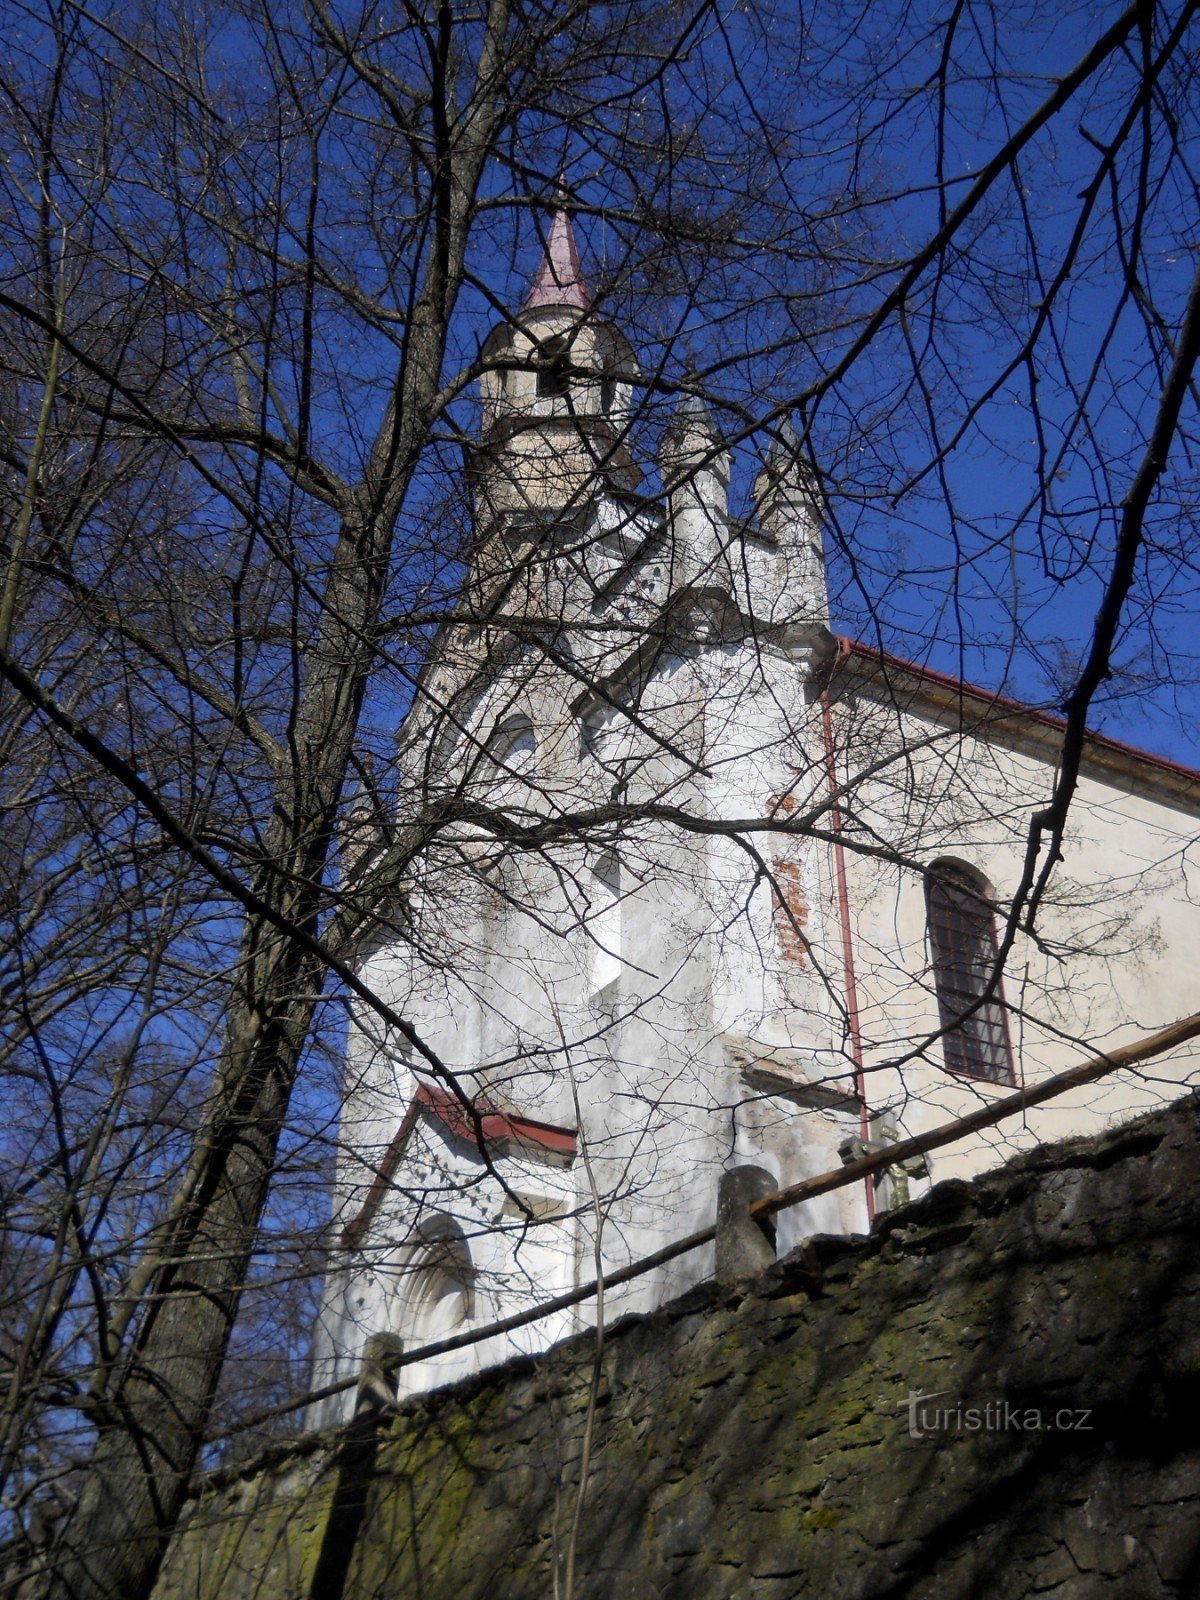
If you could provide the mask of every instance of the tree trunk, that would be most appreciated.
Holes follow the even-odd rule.
[[[497,66],[507,27],[507,3],[493,4],[476,74],[477,98],[452,151],[446,147],[430,201],[435,220],[420,299],[413,309],[397,384],[353,504],[347,507],[324,598],[320,635],[304,653],[302,689],[291,735],[292,762],[276,789],[266,859],[254,891],[276,916],[248,915],[227,1017],[221,1063],[188,1175],[175,1203],[168,1231],[140,1270],[136,1301],[141,1313],[135,1339],[103,1396],[100,1435],[76,1509],[59,1538],[39,1591],[50,1600],[135,1600],[149,1592],[194,1470],[249,1263],[297,1068],[325,976],[322,960],[305,943],[280,930],[279,922],[311,936],[328,904],[324,882],[365,688],[375,660],[374,633],[385,588],[394,522],[435,409],[449,317],[460,285],[470,210],[491,141],[503,79]]]

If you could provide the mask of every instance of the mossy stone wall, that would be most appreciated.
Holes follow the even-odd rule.
[[[1101,1140],[1043,1149],[973,1183],[942,1184],[922,1203],[889,1215],[869,1240],[823,1240],[736,1288],[707,1286],[652,1315],[608,1330],[575,1563],[575,1600],[740,1600],[1013,1597],[1146,1597],[1200,1594],[1200,1113],[1193,1099]],[[240,1475],[218,1478],[196,1495],[166,1557],[155,1600],[551,1600],[561,1589],[595,1349],[588,1335],[536,1360],[515,1363],[405,1407],[371,1434],[311,1437]],[[909,1392],[939,1395],[922,1405],[911,1436]]]

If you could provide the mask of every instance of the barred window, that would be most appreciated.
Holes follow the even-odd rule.
[[[989,901],[991,889],[982,876],[956,862],[935,863],[926,882],[928,923],[935,988],[938,1000],[945,1064],[950,1070],[1000,1084],[1015,1082],[1005,1009],[999,983],[986,1003],[975,1005],[986,991],[994,969],[997,952],[995,921]]]

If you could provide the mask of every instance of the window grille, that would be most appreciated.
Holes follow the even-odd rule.
[[[985,1002],[978,1004],[993,975],[997,952],[996,930],[986,882],[966,868],[952,863],[936,865],[927,880],[927,911],[935,988],[938,1000],[945,1064],[950,1070],[999,1084],[1011,1084],[1015,1082],[1006,1014],[999,982]]]

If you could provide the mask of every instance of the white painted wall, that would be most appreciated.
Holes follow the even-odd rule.
[[[764,1166],[781,1186],[839,1165],[839,1146],[859,1131],[820,693],[829,657],[819,526],[808,482],[776,471],[760,480],[760,528],[746,537],[728,522],[722,470],[707,467],[674,495],[663,519],[603,497],[548,550],[538,606],[554,595],[560,624],[551,654],[482,632],[442,640],[401,740],[402,789],[468,796],[528,827],[623,800],[630,821],[547,833],[536,849],[504,847],[485,817],[440,832],[409,889],[410,927],[364,960],[363,977],[406,1018],[465,1089],[530,1118],[578,1128],[579,1154],[566,1166],[533,1149],[496,1152],[491,1172],[476,1149],[421,1113],[370,1230],[332,1268],[316,1344],[316,1383],[352,1375],[368,1334],[387,1327],[413,1343],[492,1321],[593,1277],[596,1252],[606,1274],[713,1220],[720,1174],[741,1162]],[[982,870],[1002,902],[1017,882],[1031,812],[1046,801],[1053,778],[1053,733],[1016,718],[984,726],[975,701],[956,708],[899,672],[889,685],[852,657],[835,670],[830,690],[836,781],[846,782],[844,855],[870,1111],[908,1135],[1004,1092],[944,1071],[929,967],[922,868],[950,855]],[[1018,938],[1005,980],[1020,1071],[1029,1082],[1189,1010],[1200,929],[1195,838],[1200,788],[1165,783],[1148,764],[1117,757],[1088,766],[1039,941]],[[341,1221],[354,1216],[430,1065],[365,1015],[355,1023],[348,1052],[337,1209]],[[1086,1132],[1151,1105],[1189,1081],[1189,1059],[1082,1093],[932,1160],[933,1177],[973,1172],[1032,1139]],[[404,1372],[404,1393],[460,1376],[515,1350],[539,1349],[589,1321],[589,1306]],[[711,1249],[696,1251],[607,1296],[606,1316],[655,1305],[713,1270]],[[866,1194],[856,1185],[783,1215],[778,1243],[865,1226]],[[704,459],[713,442],[693,416],[673,458]],[[439,1237],[468,1256],[469,1293],[436,1256]],[[701,825],[677,827],[673,807]]]

